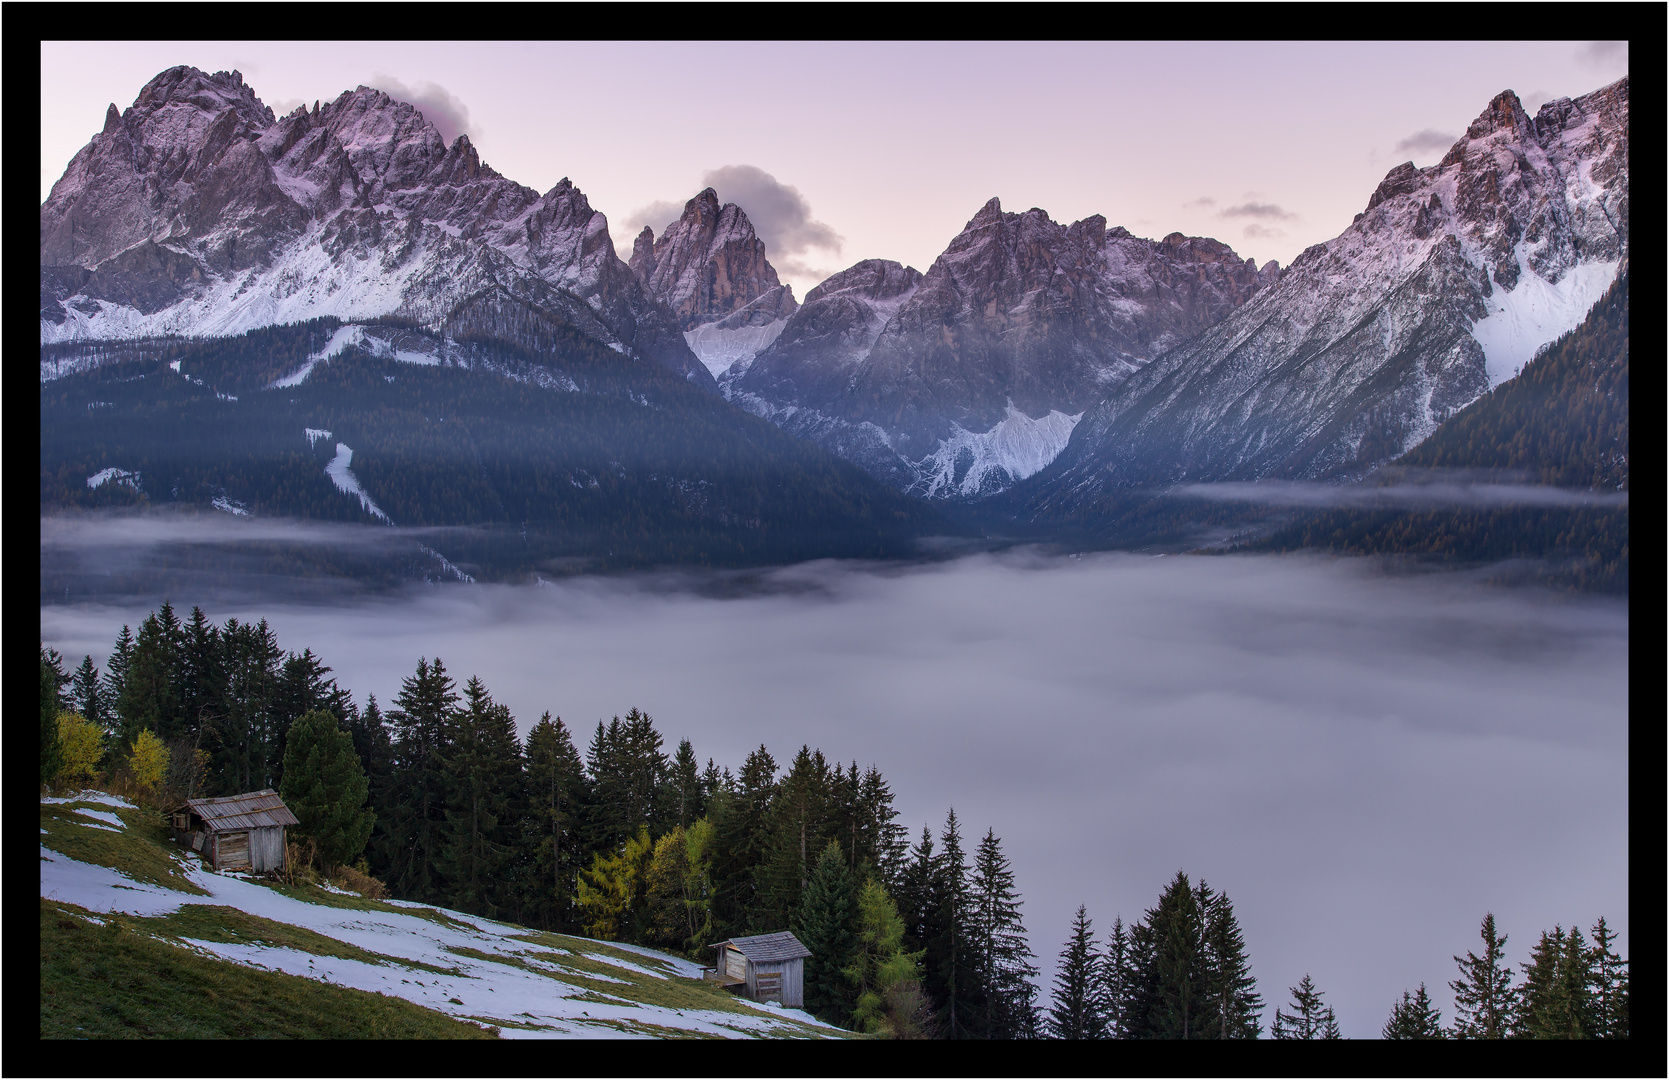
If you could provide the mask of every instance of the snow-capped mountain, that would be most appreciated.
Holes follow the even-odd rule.
[[[1539,348],[1575,327],[1611,282],[1628,243],[1628,83],[1627,78],[1582,97],[1547,102],[1532,120],[1511,90],[1498,95],[1437,164],[1421,170],[1408,162],[1391,170],[1349,229],[1297,257],[1276,285],[1208,330],[1136,372],[1084,418],[1063,455],[1020,496],[1033,513],[1073,510],[1108,492],[1188,480],[1352,478],[1415,445],[1450,415],[1528,362]]]
[[[671,307],[689,345],[715,377],[739,361],[747,361],[772,342],[798,306],[790,286],[783,285],[765,255],[765,247],[744,211],[734,203],[720,204],[715,190],[708,187],[687,202],[681,216],[658,239],[647,225],[636,238],[630,264],[651,295]]]
[[[41,342],[150,336],[235,334],[260,326],[332,315],[350,321],[395,314],[439,330],[464,301],[534,306],[627,355],[651,359],[709,387],[712,378],[689,350],[670,311],[652,297],[612,247],[606,220],[566,178],[544,195],[507,179],[482,163],[466,135],[449,145],[414,106],[365,86],[278,119],[236,72],[211,74],[178,66],[153,78],[125,113],[111,106],[102,131],[76,156],[41,208]]]
[[[1222,319],[1280,275],[1273,262],[1260,270],[1218,241],[1172,234],[1159,241],[1141,239],[1094,216],[1065,226],[1039,209],[1005,214],[993,197],[925,273],[872,259],[842,272],[814,289],[774,342],[748,365],[728,372],[723,384],[730,399],[842,454],[903,489],[931,496],[973,496],[996,492],[1043,467],[1060,451],[1080,415],[1156,354]]]

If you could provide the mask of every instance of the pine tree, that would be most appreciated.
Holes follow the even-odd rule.
[[[358,858],[371,834],[376,813],[366,805],[371,786],[348,735],[333,714],[319,709],[306,713],[293,724],[287,745],[283,787],[279,790],[286,804],[299,821],[295,831],[316,841],[318,854],[327,869]]]
[[[1629,1035],[1628,1004],[1628,962],[1621,959],[1611,947],[1617,935],[1610,929],[1602,915],[1592,929],[1593,940],[1588,959],[1590,993],[1594,1008],[1595,1038],[1627,1039]]]
[[[984,994],[984,1014],[969,1026],[979,1038],[1014,1039],[1031,1037],[1037,1029],[1034,979],[1037,974],[1020,911],[1021,900],[1014,886],[1014,874],[991,828],[976,851],[970,886],[968,952]]]
[[[463,707],[454,714],[449,745],[444,753],[445,812],[435,864],[446,880],[449,898],[457,907],[495,919],[511,900],[504,886],[512,835],[512,813],[521,795],[523,769],[514,720],[507,708],[493,701],[481,680],[473,675],[464,688]]]
[[[395,797],[386,809],[390,820],[388,864],[391,890],[396,896],[423,902],[439,902],[441,894],[441,881],[437,866],[446,797],[445,753],[458,709],[459,696],[439,657],[431,664],[421,657],[414,675],[404,679],[389,720],[394,733],[393,790]]]
[[[1131,992],[1134,1015],[1130,1018],[1134,1037],[1175,1039],[1202,1037],[1208,1029],[1201,1025],[1214,1017],[1207,984],[1207,956],[1205,946],[1205,917],[1196,892],[1181,870],[1160,896],[1158,905],[1147,912],[1144,920],[1132,928],[1132,955],[1138,966]]]
[[[106,665],[103,699],[105,705],[104,716],[107,733],[113,734],[117,732],[118,717],[116,711],[116,704],[121,698],[127,670],[130,665],[135,642],[130,627],[124,623]]]
[[[1559,925],[1552,934],[1543,931],[1537,944],[1532,950],[1531,962],[1521,965],[1526,975],[1516,995],[1513,1035],[1521,1038],[1544,1039],[1581,1039],[1594,1037],[1600,1027],[1591,991],[1591,956],[1578,928],[1573,927],[1568,934]]]
[[[896,821],[899,815],[893,804],[893,793],[877,767],[872,764],[865,772],[858,786],[856,823],[858,838],[854,865],[862,865],[866,860],[875,866],[884,887],[891,889],[898,888],[908,849],[907,829]]]
[[[1322,993],[1315,988],[1310,976],[1306,974],[1298,987],[1289,988],[1293,998],[1291,1015],[1286,1015],[1277,1007],[1274,1023],[1270,1026],[1272,1038],[1302,1040],[1337,1039],[1341,1037],[1333,1009],[1322,1002]]]
[[[779,785],[771,805],[769,850],[756,878],[758,886],[753,921],[761,928],[783,925],[797,909],[813,866],[830,837],[829,820],[832,774],[822,753],[803,745]]]
[[[1098,966],[1090,920],[1081,904],[1075,916],[1071,933],[1060,955],[1060,964],[1055,979],[1050,1012],[1050,1026],[1053,1037],[1061,1039],[1082,1040],[1106,1038],[1106,1019],[1102,1013]]]
[[[804,963],[804,999],[808,1011],[828,1022],[847,1027],[851,1022],[854,999],[851,985],[843,971],[853,962],[858,896],[858,887],[838,841],[831,839],[822,851],[808,879],[796,921],[799,939],[812,954]]]
[[[1203,916],[1201,1019],[1198,1029],[1199,1036],[1206,1038],[1256,1038],[1261,1030],[1259,1020],[1264,1002],[1256,991],[1243,939],[1228,896],[1222,892],[1213,893],[1202,879],[1195,894]]]
[[[1131,1005],[1131,990],[1137,980],[1133,964],[1132,942],[1121,917],[1115,917],[1114,927],[1109,936],[1107,950],[1100,965],[1102,1010],[1106,1019],[1109,1038],[1122,1039],[1132,1038]]]
[[[40,784],[50,784],[63,768],[64,758],[59,736],[58,719],[60,711],[58,674],[49,655],[49,651],[42,643],[40,662]]]
[[[85,655],[71,679],[71,689],[72,709],[103,732],[106,726],[102,681],[90,655]]]
[[[530,732],[526,747],[528,806],[525,844],[530,848],[527,886],[530,896],[530,916],[543,926],[569,933],[577,928],[576,896],[579,870],[590,862],[581,831],[583,813],[588,797],[585,776],[577,749],[560,717],[553,720],[548,710]]]
[[[1455,995],[1456,1016],[1454,1036],[1461,1039],[1503,1039],[1509,1032],[1514,998],[1511,969],[1502,961],[1507,935],[1497,933],[1493,913],[1488,913],[1483,920],[1480,933],[1485,947],[1481,957],[1469,951],[1465,959],[1453,957],[1460,969],[1460,977],[1449,984]]]
[[[1401,1002],[1395,1005],[1382,1033],[1382,1038],[1399,1040],[1416,1039],[1442,1039],[1447,1037],[1441,1023],[1440,1012],[1431,1001],[1423,981],[1413,995],[1405,990]]]
[[[967,939],[970,903],[969,894],[969,870],[954,808],[950,808],[940,840],[938,897],[940,906],[938,932],[927,944],[928,991],[942,1002],[938,1016],[948,1039],[971,1037],[970,1018],[977,1019],[984,1005],[984,988],[980,982],[975,953],[969,949]]]
[[[702,792],[697,760],[690,742],[687,738],[680,741],[668,773],[670,792],[667,800],[672,819],[678,827],[686,827],[704,813],[705,799]]]
[[[713,872],[713,931],[717,940],[753,929],[750,923],[757,902],[756,872],[766,856],[771,807],[776,791],[776,763],[763,744],[746,757],[736,781],[736,790],[722,797],[717,808],[717,836]]]

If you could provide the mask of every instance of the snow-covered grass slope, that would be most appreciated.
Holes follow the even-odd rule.
[[[800,1011],[749,1002],[702,980],[696,964],[653,950],[549,933],[414,903],[369,900],[328,886],[284,886],[239,874],[211,872],[195,855],[170,843],[157,815],[95,791],[41,803],[41,896],[66,918],[100,926],[115,913],[127,930],[217,961],[403,999],[442,1015],[496,1027],[507,1037],[839,1037],[845,1034]]]

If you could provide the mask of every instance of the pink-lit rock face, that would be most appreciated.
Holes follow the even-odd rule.
[[[277,119],[236,72],[211,74],[180,66],[151,79],[125,114],[111,108],[103,130],[76,156],[41,208],[42,341],[177,334],[221,334],[329,315],[351,320],[396,314],[439,326],[459,304],[485,296],[534,297],[594,338],[711,385],[710,377],[685,344],[671,318],[616,255],[603,217],[566,178],[544,194],[510,181],[483,163],[466,135],[449,146],[416,108],[366,86]]]
[[[745,212],[732,202],[721,206],[713,188],[708,187],[686,203],[682,216],[657,239],[647,226],[635,241],[630,265],[654,297],[670,306],[684,331],[723,320],[771,293],[776,298],[757,314],[778,317],[790,316],[797,305],[783,287]]]
[[[1331,241],[1308,248],[1272,287],[1218,324],[1135,373],[1085,417],[1070,450],[1027,500],[1032,513],[1080,505],[1121,488],[1200,480],[1352,478],[1414,446],[1448,417],[1532,358],[1536,349],[1577,326],[1626,258],[1628,239],[1628,79],[1586,95],[1547,102],[1532,120],[1511,91],[1497,95],[1436,166],[1420,169],[1407,162],[1390,171],[1351,226]]]

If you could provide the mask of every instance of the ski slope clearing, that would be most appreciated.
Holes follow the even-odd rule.
[[[86,792],[42,804],[41,897],[69,914],[90,920],[116,913],[130,927],[166,943],[225,962],[399,998],[447,1016],[497,1027],[505,1037],[839,1037],[850,1034],[822,1024],[805,1012],[749,1002],[700,979],[696,964],[651,950],[545,932],[410,902],[367,900],[342,890],[313,886],[286,887],[239,874],[211,872],[191,853],[170,844],[155,814]]]

